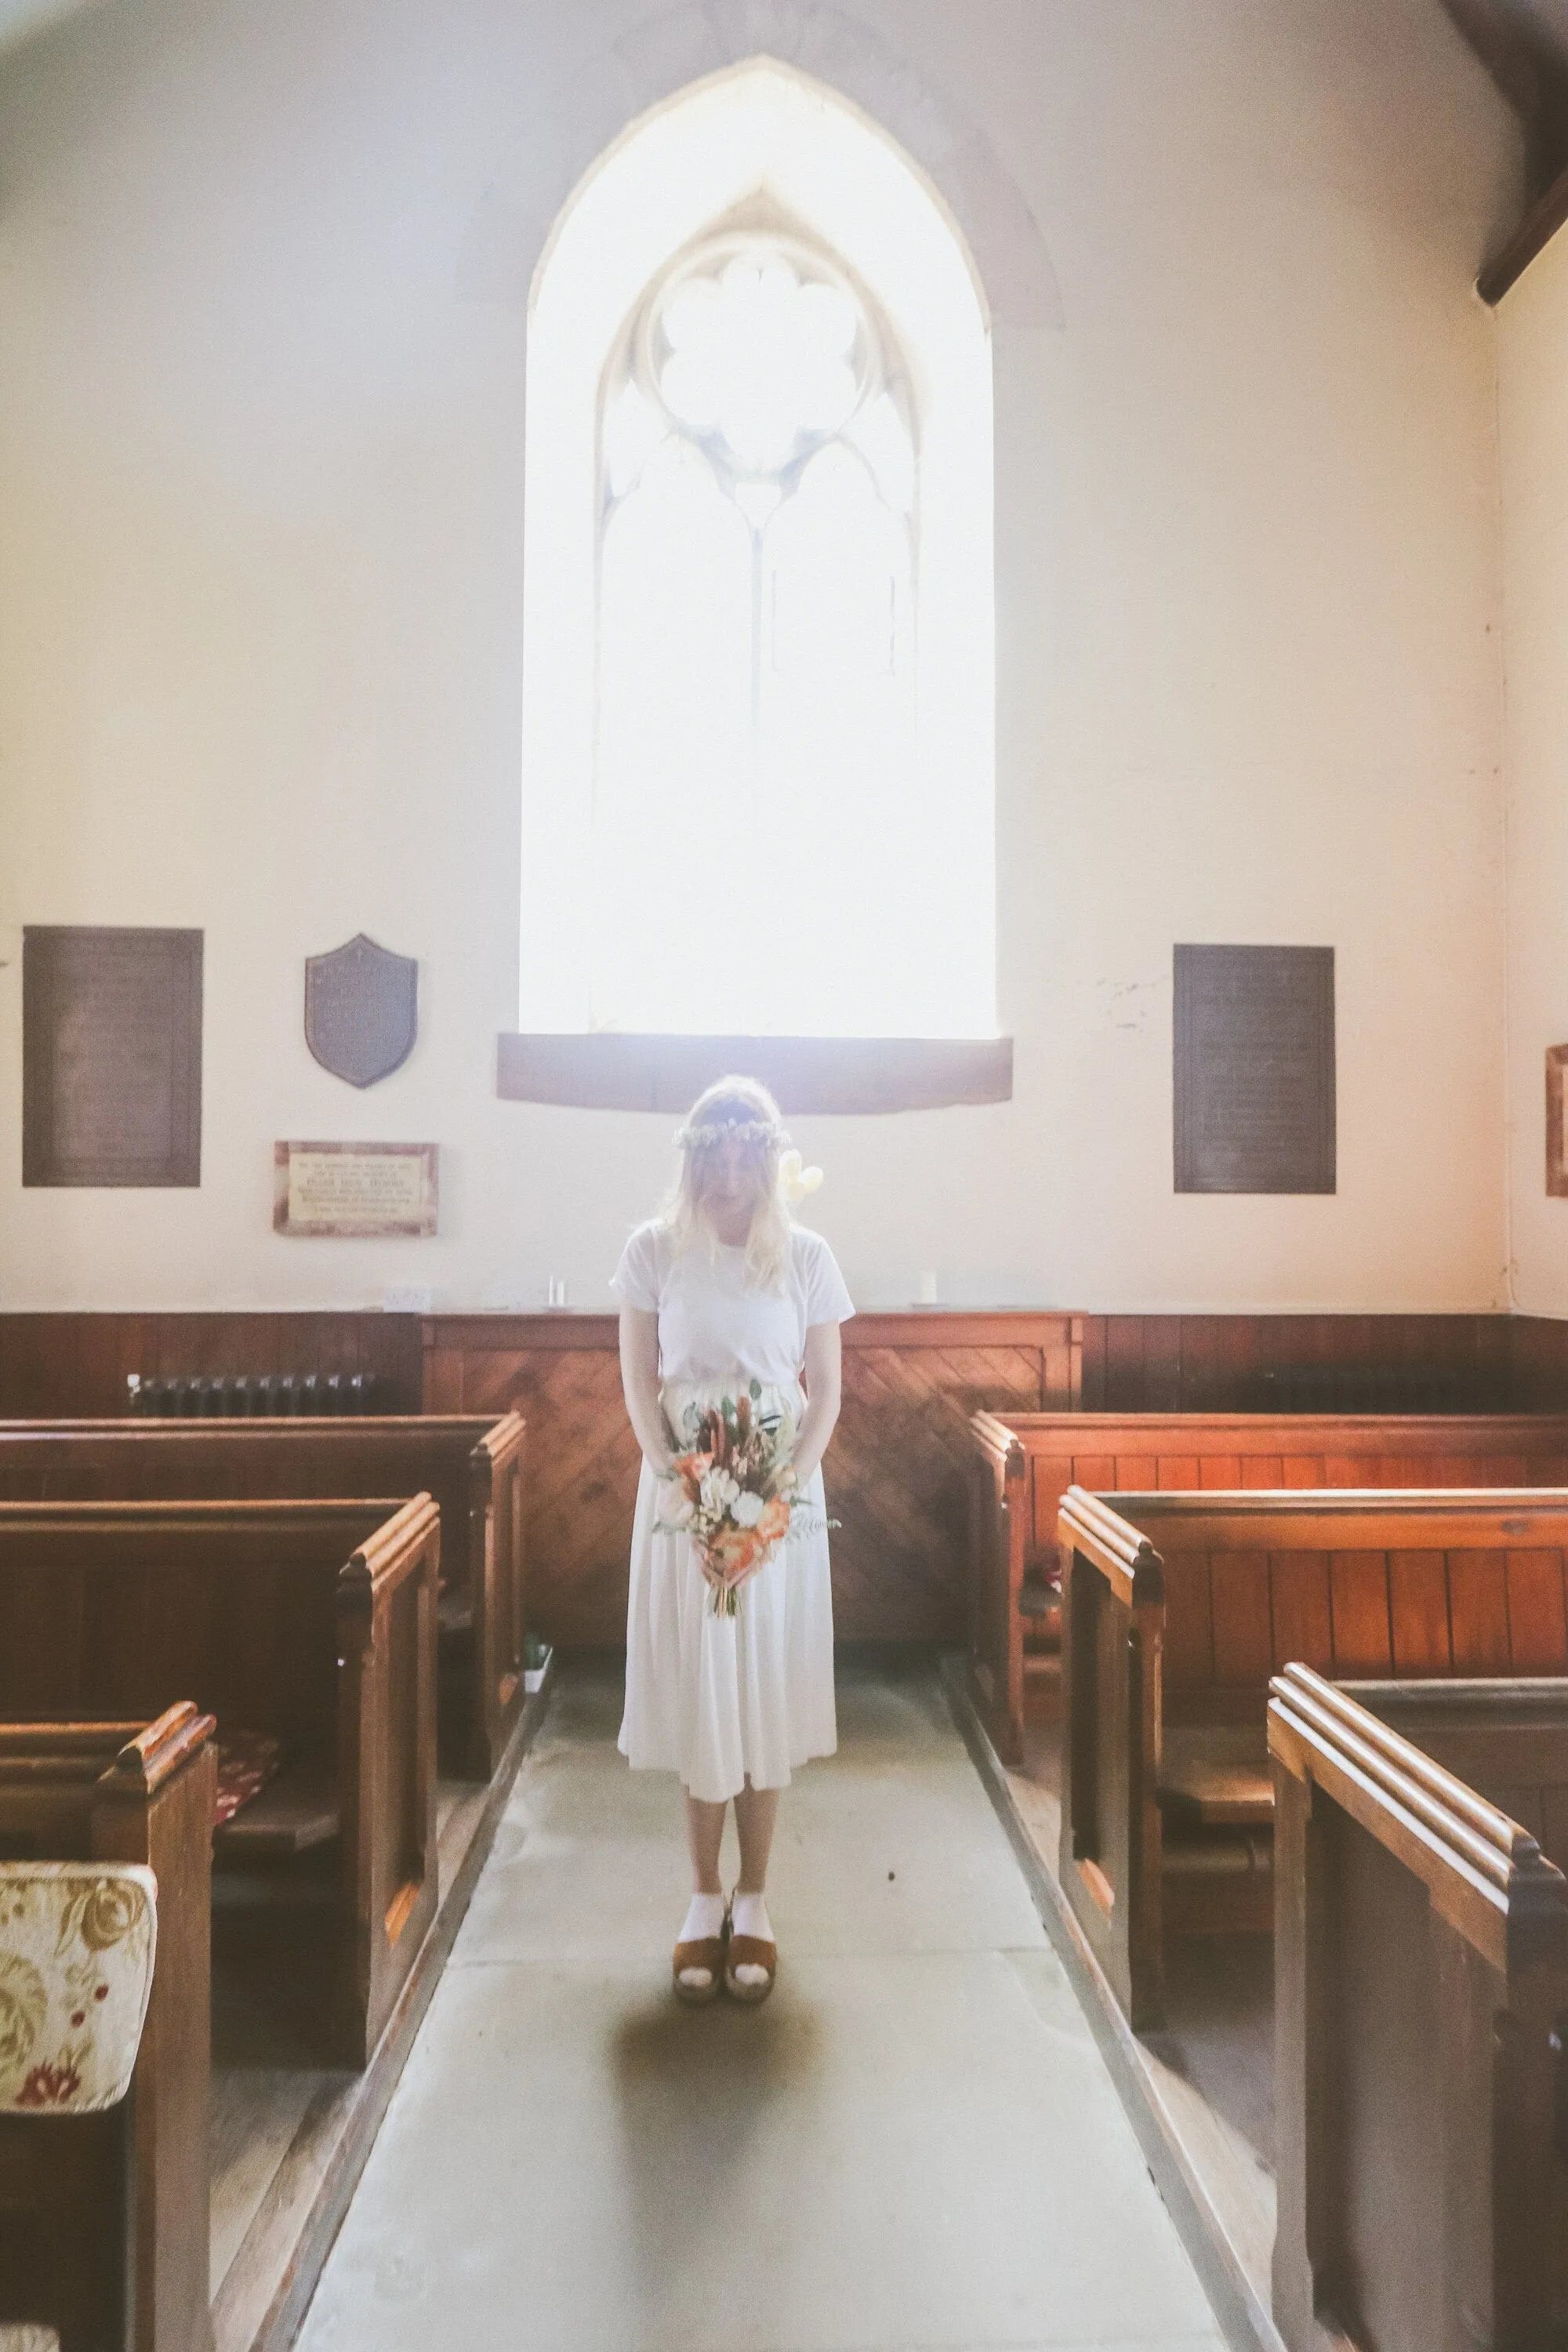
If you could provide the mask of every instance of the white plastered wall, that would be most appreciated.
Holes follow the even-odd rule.
[[[1500,440],[1504,532],[1508,816],[1510,1177],[1514,1302],[1526,1312],[1568,1316],[1568,1202],[1545,1193],[1545,1050],[1568,1042],[1568,234],[1559,232],[1499,306]]]
[[[527,1108],[494,1097],[494,1041],[515,1007],[525,315],[541,216],[590,155],[714,41],[785,55],[877,114],[948,194],[982,265],[995,317],[1000,1013],[1017,1041],[1016,1100],[990,1110],[795,1124],[828,1181],[812,1206],[865,1304],[906,1301],[932,1267],[947,1301],[1120,1307],[1486,1307],[1503,1300],[1501,815],[1493,347],[1472,277],[1516,194],[1517,144],[1500,105],[1432,0],[970,0],[667,9],[599,0],[116,0],[0,57],[0,1097],[12,1137],[0,1166],[4,1304],[99,1307],[378,1303],[385,1283],[430,1285],[439,1306],[536,1302],[550,1273],[594,1305],[623,1232],[663,1185],[670,1120]],[[20,926],[26,922],[192,923],[206,930],[205,1125],[200,1192],[24,1192],[19,1183]],[[1177,939],[1331,943],[1338,950],[1340,1192],[1331,1200],[1176,1199],[1171,1191],[1169,950]],[[285,1136],[434,1138],[442,1144],[442,1234],[421,1244],[291,1242],[269,1231],[270,1147]],[[406,1067],[363,1096],[316,1067],[300,1035],[301,961],[362,929],[421,961],[422,1035]]]

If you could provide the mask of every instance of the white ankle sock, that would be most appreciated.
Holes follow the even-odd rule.
[[[721,1931],[726,1907],[722,1895],[694,1894],[678,1942],[694,1942],[718,1937]],[[682,1969],[681,1980],[699,1990],[711,1980],[711,1971],[704,1968]]]
[[[732,1928],[734,1933],[769,1941],[775,1940],[763,1893],[736,1892],[732,1905]]]
[[[768,1942],[775,1941],[764,1895],[736,1892],[732,1906],[732,1932]],[[735,1981],[750,1986],[765,1982],[768,1970],[755,1963],[746,1962],[733,1966]]]

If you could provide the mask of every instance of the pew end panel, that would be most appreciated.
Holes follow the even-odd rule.
[[[1163,1894],[1158,1797],[1163,1619],[1163,1566],[1152,1546],[1094,1496],[1073,1488],[1059,1515],[1067,1564],[1064,1601],[1064,1707],[1059,1879],[1080,1927],[1135,2031],[1161,2022],[1163,2012]]]
[[[1298,1664],[1273,1680],[1268,1731],[1277,1790],[1276,2093],[1279,2212],[1273,2284],[1275,2319],[1291,2352],[1423,2352],[1490,2343],[1500,2352],[1531,2352],[1559,2341],[1568,2307],[1568,2152],[1563,2142],[1564,2027],[1568,2025],[1568,1885],[1530,1832],[1416,1742],[1426,1697],[1399,1690],[1384,1710]],[[1436,1727],[1459,1721],[1473,1747],[1484,1735],[1490,1770],[1527,1780],[1541,1767],[1552,1732],[1568,1728],[1568,1684],[1491,1706],[1484,1683],[1427,1686]]]
[[[997,1415],[978,1412],[970,1419],[970,1684],[983,1719],[1004,1762],[1020,1763],[1024,1753],[1024,1659],[1022,1640],[1014,1638],[1026,1548],[1027,1465],[1023,1448]]]
[[[349,1940],[340,1983],[336,2036],[350,2064],[368,2063],[436,1914],[437,1896],[436,1788],[435,1638],[440,1547],[440,1516],[429,1495],[407,1502],[356,1549],[339,1579],[339,1628],[346,1673],[339,1717],[338,1783],[343,1831],[340,1843],[343,1928]]]
[[[216,1767],[212,1720],[185,1702],[152,1723],[56,1723],[0,1726],[0,1853],[149,1864],[157,1879],[157,1941],[152,1991],[129,2098],[119,2107],[93,2116],[0,2116],[0,2169],[12,2193],[0,2201],[0,2315],[55,2325],[65,2345],[129,2344],[132,2352],[212,2352],[209,2288],[210,1853]]]

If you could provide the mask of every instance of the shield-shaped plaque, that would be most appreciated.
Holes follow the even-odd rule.
[[[408,1056],[416,1041],[417,1020],[417,960],[392,953],[362,933],[330,953],[306,959],[305,1036],[313,1057],[332,1074],[359,1087],[366,1087],[394,1072]]]

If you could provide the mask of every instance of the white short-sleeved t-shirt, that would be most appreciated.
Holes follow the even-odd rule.
[[[636,1229],[626,1244],[610,1286],[627,1306],[658,1314],[661,1379],[666,1382],[701,1382],[739,1377],[777,1386],[797,1383],[804,1359],[805,1331],[813,1325],[847,1320],[856,1312],[832,1251],[821,1236],[799,1227],[792,1228],[789,1266],[778,1295],[747,1287],[742,1246],[721,1246],[713,1255],[700,1242],[678,1255],[666,1225],[656,1219]]]

